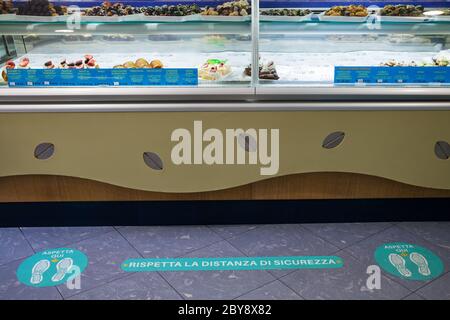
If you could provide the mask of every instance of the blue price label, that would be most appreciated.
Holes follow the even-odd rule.
[[[381,67],[359,66],[335,66],[334,83],[339,84],[416,84],[435,83],[450,84],[450,67]]]
[[[179,69],[167,68],[165,69],[8,69],[7,72],[9,86],[14,87],[43,87],[88,86],[198,86],[198,70],[191,68],[181,68]]]

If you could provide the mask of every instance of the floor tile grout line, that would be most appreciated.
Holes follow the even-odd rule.
[[[216,231],[213,229],[213,225],[204,225],[207,227],[212,231],[222,238],[224,239],[222,240],[227,240],[241,235],[253,230],[258,229],[260,227],[265,225],[266,224],[262,224],[260,225],[256,225],[255,228],[250,229],[228,237],[225,237],[221,235]]]
[[[316,237],[329,244],[338,249],[340,249],[340,248],[326,239],[323,238],[311,231],[305,227],[304,228],[303,224],[299,224],[300,227],[307,232]]]
[[[283,281],[282,282],[282,278],[286,277],[290,274],[282,276],[278,279],[279,281],[290,289],[298,295],[303,299],[306,300],[310,300],[308,299],[302,295],[296,290],[290,286],[290,285]]]
[[[36,251],[33,247],[29,240],[26,236],[21,227],[17,228],[19,229],[19,231],[22,235],[27,243],[30,247],[33,252],[36,253]]]
[[[397,225],[397,227],[413,236],[421,238],[425,243],[430,244],[433,246],[437,247],[442,248],[440,245],[435,244],[427,239],[423,236],[419,234],[417,234],[399,225]],[[448,248],[444,248],[447,249],[448,251]]]
[[[265,286],[273,283],[279,280],[275,278],[275,279],[272,280],[253,289],[242,294],[241,294],[238,296],[234,298],[230,299],[231,300],[235,300],[245,295],[255,291]]]
[[[370,238],[371,237],[379,234],[391,228],[395,227],[395,225],[390,225],[368,236],[363,239],[358,240],[339,249],[343,250],[355,245]]]
[[[115,229],[124,240],[141,256],[141,258],[145,259],[144,255],[120,232],[120,230],[114,227]],[[182,300],[186,300],[184,298],[179,291],[175,289],[165,278],[161,273],[157,271],[156,273],[162,278],[162,280],[178,294]]]
[[[135,274],[135,272],[128,274],[126,273],[121,276],[117,278],[111,279],[101,284],[94,286],[89,289],[82,291],[80,291],[72,295],[67,296],[65,300],[70,299],[77,296],[105,286],[115,281],[121,280],[131,276]]]
[[[414,290],[413,289],[413,293],[415,293],[421,296],[417,291],[418,291],[430,285],[436,281],[444,277],[445,275],[450,274],[450,271],[448,271],[444,273],[433,279],[432,279],[426,283],[419,287]]]
[[[99,234],[97,234],[80,239],[75,242],[64,243],[64,244],[59,245],[59,247],[63,247],[68,246],[75,245],[81,242],[86,240],[90,240],[95,238],[106,234],[111,233],[114,231],[118,231],[112,226],[113,230],[103,232]],[[44,247],[36,250],[44,251],[50,249]],[[36,252],[36,251],[32,246],[33,251]],[[70,228],[72,227],[67,227]],[[30,244],[31,246],[31,243]]]
[[[249,255],[239,248],[235,246],[230,242],[228,240],[232,239],[224,240],[234,248],[240,252],[246,257],[250,257]],[[281,276],[276,276],[274,273],[270,272],[272,270],[262,270],[273,276],[277,281],[280,277]],[[292,270],[292,271],[287,274],[289,274],[294,272],[297,270]]]

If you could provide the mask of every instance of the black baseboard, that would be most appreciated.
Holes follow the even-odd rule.
[[[0,203],[0,227],[37,226],[90,226],[153,225],[214,224],[246,224],[355,222],[398,221],[450,221],[450,198],[415,198],[413,199],[370,199],[316,200],[254,200],[246,201],[236,200],[214,201],[152,201],[138,202],[134,201],[120,202],[52,202],[30,203]]]

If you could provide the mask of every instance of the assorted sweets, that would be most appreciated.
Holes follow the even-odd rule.
[[[198,14],[202,11],[200,7],[196,4],[191,4],[185,5],[180,4],[176,5],[172,5],[154,6],[144,7],[140,8],[140,12],[145,14],[147,16],[186,16],[191,15]]]
[[[334,6],[328,10],[323,14],[326,16],[335,16],[354,17],[365,17],[368,15],[368,11],[366,7],[362,5],[351,5],[347,6]]]
[[[109,1],[105,1],[100,5],[83,9],[83,15],[87,16],[110,17],[117,17],[140,14],[148,16],[177,16],[179,17],[200,14],[206,16],[249,16],[251,13],[251,5],[249,0],[235,0],[226,2],[213,6],[200,7],[198,4],[185,4],[154,6],[135,7],[119,2],[113,3]],[[67,7],[53,4],[47,0],[29,0],[22,4],[18,4],[18,8],[13,8],[13,0],[0,0],[0,14],[8,14],[15,13],[19,15],[38,16],[58,16],[67,14]],[[425,10],[422,5],[404,4],[388,4],[378,11],[381,16],[406,17],[424,17]],[[334,17],[365,17],[369,15],[369,9],[363,5],[350,4],[348,5],[334,6],[322,13],[326,16]],[[314,13],[308,9],[273,8],[275,9],[261,9],[260,14],[266,16],[288,16],[292,17],[299,16],[304,16]],[[442,15],[450,15],[450,9],[442,9]]]
[[[95,6],[91,8],[86,9],[83,14],[86,16],[105,16],[109,17],[118,16],[126,16],[140,13],[139,9],[133,7],[129,5],[125,5],[121,3],[112,3],[108,1],[104,1],[100,6]]]
[[[29,0],[23,4],[19,5],[16,13],[17,15],[38,16],[49,16],[47,17],[56,16],[67,15],[67,7],[63,6],[55,5],[51,3],[47,0]]]
[[[143,58],[139,58],[135,61],[128,61],[124,63],[119,65],[116,65],[112,68],[116,69],[121,68],[129,69],[142,68],[150,68],[159,69],[164,67],[163,63],[159,60],[156,59],[149,62],[145,59]]]
[[[231,68],[227,62],[227,60],[215,59],[208,59],[198,70],[198,75],[200,79],[205,80],[220,80],[231,73]]]
[[[84,55],[83,59],[76,60],[74,61],[70,61],[66,59],[61,60],[60,62],[56,64],[51,60],[46,61],[44,64],[44,68],[47,69],[53,69],[57,68],[64,69],[82,69],[99,68],[99,65],[91,54],[87,54],[85,55]]]
[[[105,35],[101,38],[106,41],[119,42],[130,42],[135,40],[135,37],[131,35],[119,34],[114,34],[110,35]]]
[[[381,66],[396,67],[408,66],[431,67],[436,67],[434,66],[443,67],[450,67],[450,50],[445,50],[440,52],[433,57],[416,62],[417,61],[404,62],[406,61],[399,61],[395,59],[391,59],[387,61],[380,64]]]
[[[308,9],[268,9],[264,10],[261,10],[260,13],[261,15],[274,16],[304,16],[308,15],[312,13],[312,11]]]
[[[266,63],[259,62],[259,79],[268,80],[277,80],[279,79],[274,62],[270,61]],[[250,64],[245,68],[244,73],[247,76],[251,76],[251,69],[252,65]]]
[[[222,4],[215,7],[206,7],[201,11],[201,15],[216,16],[247,16],[251,14],[251,6],[247,0],[237,0],[239,1],[226,2]]]
[[[424,16],[424,7],[420,5],[385,5],[380,11],[380,15],[383,16],[389,16],[420,17]]]
[[[1,74],[4,81],[7,81],[7,69],[29,69],[30,60],[28,57],[24,57],[19,60],[19,63],[16,64],[13,60],[9,60],[6,62]]]
[[[0,14],[14,14],[15,12],[15,11],[12,0],[0,0]]]

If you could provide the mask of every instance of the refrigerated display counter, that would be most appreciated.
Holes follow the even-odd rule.
[[[263,2],[245,0],[219,6],[126,9],[123,16],[99,16],[98,12],[111,10],[112,4],[96,4],[97,8],[82,8],[69,15],[59,7],[49,16],[36,16],[22,8],[20,13],[0,15],[2,78],[0,89],[0,201],[194,199],[276,199],[418,197],[450,197],[450,21],[445,8],[415,8],[411,16],[392,16],[388,8],[303,8],[299,9],[265,8]],[[179,16],[158,15],[159,10],[175,10]]]

